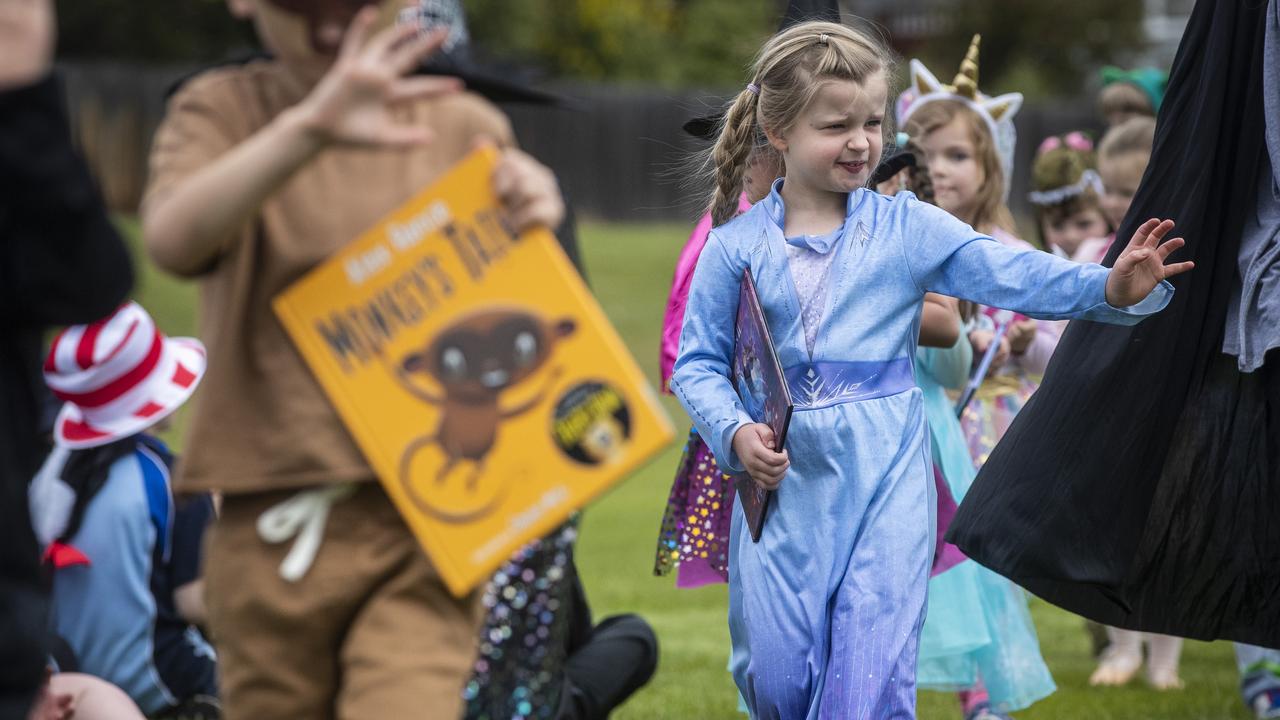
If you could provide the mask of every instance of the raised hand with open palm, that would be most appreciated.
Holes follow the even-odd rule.
[[[1142,224],[1117,259],[1107,279],[1105,291],[1106,302],[1115,307],[1127,307],[1142,301],[1151,293],[1160,282],[1194,268],[1194,263],[1189,261],[1173,263],[1166,262],[1170,255],[1185,244],[1184,238],[1177,237],[1162,241],[1174,226],[1174,220],[1152,218]]]

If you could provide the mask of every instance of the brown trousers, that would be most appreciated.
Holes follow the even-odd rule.
[[[319,552],[307,573],[295,583],[282,580],[278,569],[293,541],[272,545],[260,539],[255,525],[261,513],[296,493],[287,491],[225,497],[219,519],[210,532],[206,556],[206,588],[209,623],[217,648],[223,711],[225,720],[303,719],[310,720],[386,720],[390,718],[459,718],[463,685],[471,675],[483,611],[476,593],[460,600],[449,595],[439,576],[378,484],[370,482],[331,507]]]

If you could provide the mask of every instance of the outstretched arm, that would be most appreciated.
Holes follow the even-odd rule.
[[[1095,264],[1077,264],[1040,251],[1011,248],[979,233],[939,209],[916,202],[906,208],[905,237],[928,238],[903,256],[908,268],[920,288],[1024,313],[1042,320],[1085,319],[1116,324],[1134,324],[1166,306],[1174,290],[1165,279],[1191,269],[1191,263],[1165,263],[1169,255],[1184,243],[1179,237],[1160,245],[1165,234],[1173,227],[1172,221],[1150,220],[1139,229],[1125,251],[1133,257],[1115,271]]]

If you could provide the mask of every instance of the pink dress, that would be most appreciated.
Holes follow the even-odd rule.
[[[727,552],[734,497],[733,480],[721,472],[712,453],[695,430],[691,429],[687,443],[673,482],[660,528],[654,568],[655,575],[664,575],[677,568],[677,586],[686,588],[727,581]],[[663,392],[670,392],[668,386],[677,355],[689,289],[697,262],[712,227],[712,216],[708,213],[701,218],[679,256],[665,312],[660,353],[660,367]],[[745,193],[739,197],[739,214],[752,207]]]
[[[1101,263],[1115,239],[1114,233],[1102,238],[1090,238],[1081,243],[1076,252],[1070,259],[1077,262],[1086,263]]]

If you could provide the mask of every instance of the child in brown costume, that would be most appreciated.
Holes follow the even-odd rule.
[[[200,335],[209,349],[208,371],[190,423],[191,442],[177,481],[181,490],[222,490],[222,514],[208,541],[207,574],[209,624],[217,643],[226,718],[343,718],[458,717],[482,612],[476,595],[454,599],[376,481],[370,468],[269,308],[273,296],[442,174],[485,138],[508,147],[513,140],[507,120],[492,105],[446,78],[407,75],[445,40],[443,33],[423,35],[412,25],[392,25],[400,3],[388,0],[373,8],[358,0],[227,0],[233,13],[250,19],[274,58],[208,71],[189,81],[172,99],[152,149],[151,176],[142,211],[145,244],[152,258],[166,270],[201,281]],[[558,225],[564,210],[551,171],[517,150],[507,148],[492,181],[516,228]]]

